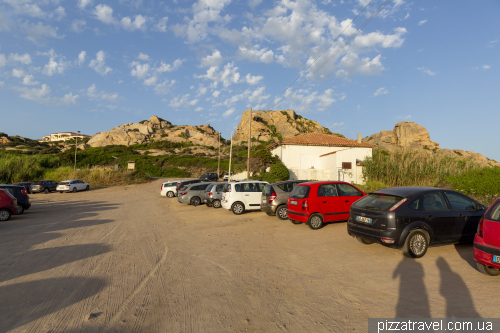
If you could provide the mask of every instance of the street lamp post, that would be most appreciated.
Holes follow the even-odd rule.
[[[76,165],[77,149],[77,142],[78,136],[76,136],[75,139],[76,139],[75,144],[75,156],[74,169],[76,172]],[[81,131],[77,131],[78,135],[80,132]]]

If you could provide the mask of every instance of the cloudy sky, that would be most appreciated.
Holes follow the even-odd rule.
[[[427,128],[433,141],[440,143],[441,147],[473,150],[500,161],[498,138],[500,80],[500,25],[498,21],[500,2],[493,0],[470,2],[446,0],[438,1],[391,0],[383,7],[385,0],[197,0],[152,1],[148,0],[0,0],[0,130],[9,134],[39,138],[52,132],[77,131],[91,135],[124,123],[141,121],[155,114],[176,124],[200,125],[209,123],[227,138],[236,127],[243,111],[251,107],[255,110],[293,109],[298,113],[350,138],[360,133],[364,136],[391,129],[399,121],[413,121]]]

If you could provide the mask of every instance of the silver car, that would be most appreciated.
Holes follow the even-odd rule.
[[[177,196],[178,202],[185,204],[190,204],[196,206],[201,204],[204,197],[205,191],[207,187],[215,183],[210,183],[198,183],[190,184],[180,189]]]
[[[205,189],[205,194],[203,200],[204,203],[206,203],[207,207],[221,208],[221,202],[223,191],[224,183],[219,183],[217,184],[212,184]]]

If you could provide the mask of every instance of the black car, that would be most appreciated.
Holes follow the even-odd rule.
[[[20,186],[24,187],[28,193],[31,193],[30,187],[32,183],[33,182],[18,182],[20,183],[15,183],[12,185]]]
[[[17,200],[18,209],[17,214],[18,215],[22,214],[23,212],[31,207],[31,205],[29,197],[25,188],[21,186],[0,184],[0,189],[2,189],[6,190],[16,198]]]
[[[212,181],[218,181],[219,177],[218,177],[217,173],[205,173],[198,178],[200,179],[204,179]]]
[[[52,191],[56,191],[56,190],[58,183],[52,180],[42,180],[40,181],[36,181],[31,184],[30,189],[31,193],[39,193],[43,192],[47,194]]]
[[[209,182],[209,180],[205,179],[195,179],[193,180],[189,180],[181,182],[177,185],[176,190],[176,194],[182,188],[189,184],[199,183],[204,182]]]
[[[485,212],[486,207],[478,202],[460,193],[450,190],[434,188],[414,187],[400,187],[398,188],[387,188],[373,192],[352,204],[348,224],[348,233],[364,244],[378,243],[388,247],[401,249],[406,256],[416,258],[424,256],[429,245],[464,243],[469,243],[473,241],[481,217]]]

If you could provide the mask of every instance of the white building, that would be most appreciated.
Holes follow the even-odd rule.
[[[337,180],[356,183],[354,184],[363,184],[362,170],[363,166],[359,165],[366,157],[372,157],[372,148],[377,146],[374,144],[361,142],[361,136],[358,134],[358,140],[354,140],[326,134],[316,133],[309,133],[282,140],[273,144],[267,148],[273,155],[277,155],[290,172],[290,179],[295,180],[299,179],[306,180]]]
[[[47,136],[43,136],[42,140],[38,140],[38,141],[45,142],[60,141],[75,140],[75,138],[82,139],[86,138],[90,138],[91,136],[83,134],[71,132],[61,132],[57,133],[51,133],[53,134]]]

